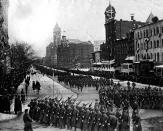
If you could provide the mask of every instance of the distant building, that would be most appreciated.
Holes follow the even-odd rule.
[[[1,70],[5,71],[2,73],[9,73],[11,68],[10,69],[10,65],[11,67],[9,54],[10,50],[10,47],[8,41],[9,37],[8,39],[8,14],[9,0],[0,0],[0,69],[1,67],[0,71]]]
[[[8,12],[9,4],[9,0],[0,0],[0,15],[2,19],[3,17],[3,22],[4,20],[3,25],[4,29],[8,32]]]
[[[157,65],[158,64],[162,64],[163,62],[163,20],[158,20],[158,18],[156,17],[151,13],[148,18],[146,22],[147,24],[143,26],[136,29],[134,34],[134,38],[135,52],[136,61],[139,61],[145,59],[151,59],[155,61]]]
[[[102,40],[97,40],[95,41],[94,42],[94,51],[99,51],[100,49],[100,45],[104,43],[106,41]]]
[[[115,51],[121,50],[120,48],[116,49],[116,47],[124,47],[120,45],[120,43],[124,43],[125,40],[123,40],[128,38],[127,34],[128,34],[134,29],[144,24],[143,22],[135,21],[133,15],[131,17],[131,21],[125,21],[121,19],[120,21],[115,19],[116,12],[114,7],[110,4],[109,5],[105,11],[105,30],[106,38],[105,43],[104,43],[100,46],[101,54],[101,59],[104,60],[111,60],[116,59],[118,52]],[[134,48],[134,42],[132,42],[132,47],[130,48]],[[129,43],[129,46],[127,47],[131,46],[131,40]],[[129,41],[127,39],[126,42],[125,43]],[[129,55],[131,54],[127,54],[125,55]],[[128,52],[127,50],[126,54]],[[120,54],[119,56],[121,56]],[[121,57],[120,59],[122,59]]]
[[[93,59],[92,63],[96,63],[101,62],[100,55],[101,51],[94,51],[92,54],[92,61]]]
[[[45,63],[46,65],[54,67],[57,66],[57,49],[60,44],[61,46],[61,28],[57,25],[59,24],[56,24],[53,32],[53,42],[50,43],[46,48],[46,52]]]
[[[61,45],[58,46],[57,53],[58,67],[69,68],[73,68],[77,66],[84,67],[84,68],[86,67],[90,67],[90,62],[91,54],[93,51],[93,44],[90,42],[83,42],[79,40],[75,40],[71,39],[67,40],[65,36],[62,37]]]
[[[135,55],[134,50],[134,31],[130,31],[132,32],[129,32],[126,38],[121,39],[117,39],[114,43],[114,49],[113,47],[114,53],[114,58],[117,66],[120,66],[124,61],[125,63],[125,59],[130,56],[134,56]]]

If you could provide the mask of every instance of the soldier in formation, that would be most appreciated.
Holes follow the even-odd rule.
[[[29,105],[30,109],[29,114],[32,119],[43,124],[50,125],[58,128],[63,129],[67,128],[69,130],[73,129],[76,130],[77,128],[82,130],[85,131],[112,131],[117,128],[118,124],[118,120],[115,114],[107,111],[107,109],[101,106],[93,108],[92,109],[92,104],[83,104],[81,107],[81,102],[75,102],[77,101],[71,98],[71,97],[66,100],[58,99],[57,97],[53,99],[52,98],[38,99],[32,99]]]
[[[140,107],[138,108],[145,109],[160,109],[162,108],[163,98],[162,90],[159,88],[151,88],[150,86],[145,88],[133,88],[129,87],[129,88],[120,87],[115,84],[114,86],[104,87],[100,88],[99,93],[100,103],[107,105],[108,104],[107,101],[112,102],[114,103],[116,107],[121,108],[119,107],[127,108],[130,106],[134,109]]]

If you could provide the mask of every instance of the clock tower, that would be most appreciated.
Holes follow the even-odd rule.
[[[106,39],[106,43],[100,48],[103,48],[104,52],[102,50],[102,56],[104,60],[110,60],[114,59],[114,54],[113,56],[114,52],[113,47],[114,45],[113,44],[116,39],[116,22],[115,18],[116,12],[114,7],[109,3],[109,5],[106,9],[104,15],[105,13],[105,29]]]

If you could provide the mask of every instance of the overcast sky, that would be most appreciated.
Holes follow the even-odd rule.
[[[61,28],[64,34],[69,38],[79,39],[84,41],[91,40],[91,41],[96,40],[105,40],[105,35],[104,20],[105,22],[104,12],[106,8],[109,4],[109,0],[10,0],[9,13],[9,31],[10,41],[20,40],[27,42],[33,46],[36,51],[39,55],[44,56],[45,54],[45,48],[52,40],[52,35],[53,29],[56,23],[57,22]],[[135,14],[135,19],[139,21],[145,21],[152,10],[154,15],[157,15],[161,20],[163,17],[163,0],[111,0],[111,4],[115,7],[116,11],[116,19],[130,20],[130,14],[133,13]]]

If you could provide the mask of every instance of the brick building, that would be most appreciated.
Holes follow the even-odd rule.
[[[93,51],[93,44],[90,42],[83,42],[79,40],[67,40],[65,36],[63,36],[61,43],[62,44],[58,46],[57,53],[58,67],[69,68],[73,68],[77,66],[75,65],[80,65],[80,67],[90,67],[90,62],[91,54]]]
[[[134,54],[134,31],[132,31],[129,33],[128,34],[126,38],[118,39],[115,41],[114,46],[114,50],[113,48],[114,52],[114,56],[117,67],[118,66],[125,61],[126,57],[130,56],[134,56],[135,52]]]
[[[110,4],[109,5],[105,11],[105,24],[106,42],[104,43],[100,46],[101,52],[101,60],[109,60],[116,59],[117,61],[121,60],[120,61],[119,63],[123,61],[124,58],[128,55],[132,55],[135,53],[130,51],[134,51],[134,43],[133,39],[129,38],[131,37],[126,35],[128,34],[131,35],[130,32],[132,32],[133,28],[137,28],[137,27],[142,25],[144,24],[143,22],[135,21],[133,16],[131,17],[131,21],[127,21],[120,19],[122,20],[116,20],[115,18],[116,12],[114,7]],[[129,48],[128,49],[127,51],[125,47]]]

